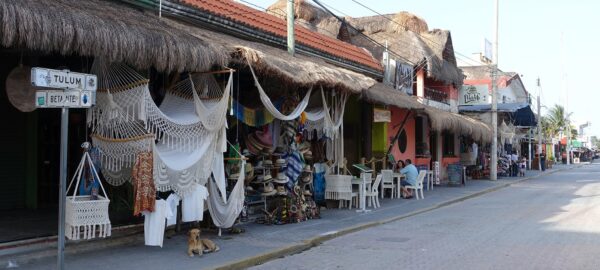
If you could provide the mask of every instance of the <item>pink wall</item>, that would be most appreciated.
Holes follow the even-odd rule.
[[[411,115],[406,123],[404,127],[407,137],[407,147],[405,153],[400,153],[397,142],[392,149],[392,153],[396,161],[401,159],[402,160],[408,159],[415,160],[415,123],[414,119]],[[409,111],[405,109],[400,109],[395,107],[391,107],[391,121],[388,126],[388,144],[396,134],[404,118]]]

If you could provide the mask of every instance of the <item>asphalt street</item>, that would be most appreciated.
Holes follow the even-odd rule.
[[[591,164],[576,169],[563,171],[527,181],[465,201],[398,221],[364,230],[334,239],[304,252],[272,261],[256,267],[255,269],[476,269],[600,269],[600,164]]]

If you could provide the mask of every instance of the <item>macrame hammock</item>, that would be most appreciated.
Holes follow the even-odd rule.
[[[222,153],[225,149],[222,137],[225,135],[227,104],[231,90],[233,77],[230,72],[226,88],[222,90],[212,75],[204,74],[191,75],[171,89],[168,90],[160,107],[155,104],[150,94],[147,80],[127,66],[118,64],[94,63],[94,72],[99,78],[99,90],[97,96],[97,106],[91,109],[87,121],[94,131],[100,130],[115,137],[123,137],[130,140],[112,148],[100,146],[103,154],[113,157],[126,150],[135,148],[134,144],[141,144],[127,135],[138,132],[126,125],[118,126],[113,124],[115,120],[132,123],[141,122],[147,134],[153,134],[156,141],[152,146],[154,157],[154,179],[157,190],[162,191],[172,190],[182,196],[191,190],[193,183],[205,184],[209,176],[214,154],[217,149]],[[126,170],[132,166],[132,158],[125,158],[109,171],[116,172],[122,169]],[[225,194],[225,182],[218,183],[221,194]],[[201,93],[197,93],[198,88],[204,89]]]
[[[219,236],[222,228],[228,228],[232,227],[243,208],[245,199],[244,188],[245,173],[240,173],[236,183],[228,197],[222,196],[221,197],[212,195],[208,197],[207,202],[208,208],[215,226],[219,228]],[[215,184],[219,182],[219,178],[225,180],[225,176],[223,164],[223,158],[221,154],[220,160],[215,160],[213,167],[213,175],[214,179],[208,181],[208,186],[209,194],[217,194],[218,186]],[[245,168],[245,162],[242,158],[240,168]]]
[[[65,210],[66,237],[71,240],[90,239],[97,237],[106,237],[111,235],[111,223],[109,217],[108,209],[110,201],[100,180],[99,185],[103,195],[77,195],[82,177],[85,177],[84,171],[93,172],[92,178],[100,179],[88,151],[89,147],[89,143],[85,142],[82,146],[85,151],[72,179],[67,189],[69,191],[74,181],[76,184],[72,196],[67,196]]]
[[[259,92],[261,101],[267,110],[277,119],[285,121],[290,121],[295,119],[299,117],[305,110],[308,105],[309,99],[312,92],[312,86],[308,91],[302,100],[298,105],[289,115],[285,115],[280,112],[271,101],[271,100],[265,92],[260,84],[252,67],[249,60],[247,62],[254,80],[256,86]]]

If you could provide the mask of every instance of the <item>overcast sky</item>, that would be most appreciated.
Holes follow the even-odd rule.
[[[600,135],[600,95],[595,88],[598,83],[592,80],[599,77],[598,68],[600,57],[596,50],[600,49],[600,39],[597,32],[600,25],[600,17],[597,13],[600,8],[600,1],[586,0],[550,0],[546,1],[532,0],[500,0],[499,61],[499,67],[504,71],[512,71],[520,73],[527,89],[535,98],[540,93],[535,82],[540,76],[542,86],[541,97],[543,106],[551,107],[555,104],[568,105],[568,110],[573,112],[573,119],[580,123],[589,121],[593,124],[586,131],[592,135]],[[493,39],[493,0],[460,0],[456,1],[440,0],[416,1],[381,0],[373,1],[357,0],[380,13],[394,13],[400,11],[407,11],[426,19],[430,29],[438,28],[451,30],[457,60],[469,61],[472,54],[480,51],[483,38]],[[320,0],[324,3],[347,15],[355,17],[377,15],[371,11],[349,0]],[[275,0],[244,0],[262,7],[268,7]],[[561,44],[561,33],[564,38]],[[564,81],[562,74],[566,74]]]

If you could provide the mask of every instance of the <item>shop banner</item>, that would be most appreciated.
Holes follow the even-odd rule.
[[[460,95],[459,105],[474,105],[489,104],[491,101],[491,97],[489,94],[489,88],[487,84],[481,85],[463,85],[460,90]]]
[[[391,111],[386,109],[382,109],[374,108],[373,110],[374,122],[391,122]]]

